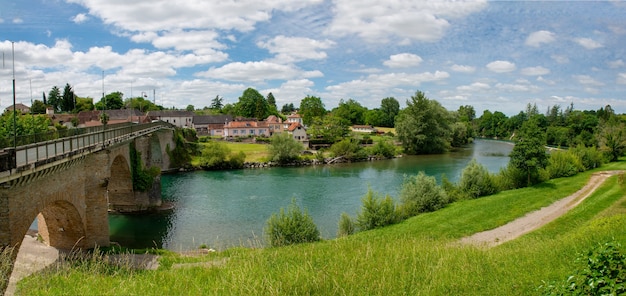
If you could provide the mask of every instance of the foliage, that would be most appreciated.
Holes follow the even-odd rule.
[[[211,102],[210,108],[219,112],[220,111],[221,111],[224,105],[223,102],[223,97],[221,97],[218,95],[216,95],[216,96]]]
[[[479,120],[478,127],[478,134],[483,137],[490,138],[503,138],[507,136],[509,132],[506,127],[507,118],[505,114],[499,111],[493,112],[485,110]]]
[[[320,240],[320,233],[312,218],[306,210],[302,211],[293,198],[291,203],[287,209],[281,208],[278,214],[272,214],[270,218],[267,221],[265,231],[267,241],[271,247],[277,247],[301,243],[315,242]]]
[[[70,112],[75,109],[76,100],[76,96],[73,91],[71,86],[70,86],[68,82],[64,88],[60,107],[60,108],[62,112]]]
[[[338,221],[338,226],[337,237],[343,237],[351,235],[355,233],[356,229],[355,223],[351,217],[347,213],[343,212],[340,216],[339,223]]]
[[[284,132],[274,134],[270,139],[270,144],[268,148],[270,155],[270,160],[283,164],[291,162],[298,160],[299,156],[303,150],[303,145],[292,137],[289,133]]]
[[[95,104],[95,108],[99,110],[116,110],[120,109],[124,106],[123,97],[123,93],[122,93],[118,91],[106,95],[105,97],[101,98],[101,100]]]
[[[495,176],[495,180],[498,188],[502,190],[507,190],[520,188],[528,186],[527,175],[524,171],[514,166],[510,162],[506,167],[501,169],[499,173]]]
[[[208,170],[223,169],[235,169],[243,167],[243,165],[245,158],[245,154],[241,150],[237,153],[232,153],[230,148],[225,143],[217,141],[210,141],[204,145],[202,150],[199,165],[203,168]]]
[[[595,146],[590,147],[586,147],[582,144],[580,144],[570,150],[577,155],[581,162],[585,170],[590,170],[602,166],[603,162],[603,157],[601,152],[597,150]]]
[[[337,108],[332,111],[333,115],[338,117],[343,118],[350,122],[351,125],[361,125],[365,124],[365,116],[367,109],[360,104],[356,101],[352,99],[345,101],[341,99]]]
[[[14,135],[17,135],[17,145],[29,144],[28,137],[30,135],[37,135],[47,133],[50,131],[50,127],[51,121],[46,115],[25,115],[17,114],[14,125],[14,119],[13,112],[6,112],[0,116],[0,147],[5,147],[12,146],[14,141],[13,142]],[[53,134],[49,134],[40,140],[50,140],[57,136]]]
[[[313,96],[307,96],[301,100],[299,109],[298,113],[302,116],[303,124],[308,126],[312,124],[316,119],[323,117],[326,113],[325,107],[321,99],[321,98]],[[283,114],[284,112],[285,107],[283,107]]]
[[[573,151],[565,151],[559,150],[551,152],[546,170],[550,179],[555,178],[572,176],[586,169],[581,160],[579,156]]]
[[[295,111],[296,111],[296,109],[292,102],[288,104],[284,104],[281,109],[281,113],[284,114],[289,114]]]
[[[0,292],[4,293],[7,287],[11,275],[11,271],[13,268],[13,252],[18,252],[14,248],[9,246],[10,247],[0,247]]]
[[[469,143],[470,136],[468,134],[468,128],[466,124],[467,123],[460,122],[456,122],[452,124],[451,123],[450,129],[451,127],[451,134],[450,145],[453,147],[461,147]]]
[[[378,228],[397,223],[399,220],[395,205],[391,197],[387,195],[383,198],[381,194],[375,192],[369,187],[368,191],[362,199],[362,204],[360,212],[357,214],[356,223],[360,231],[363,231]]]
[[[142,112],[153,111],[163,110],[164,108],[163,107],[159,105],[155,105],[152,101],[143,96],[138,96],[140,97],[129,98],[125,100],[123,104],[127,108],[134,109],[138,110]]]
[[[400,110],[400,106],[398,101],[393,97],[389,97],[382,99],[381,104],[380,111],[382,115],[380,126],[387,127],[394,127],[395,123],[395,117],[399,114]]]
[[[420,154],[443,153],[449,146],[450,129],[449,122],[449,114],[445,108],[436,101],[428,99],[423,92],[417,91],[415,95],[411,97],[411,100],[407,100],[407,107],[401,111],[396,120],[396,130],[398,138],[401,142],[405,152],[409,154]]]
[[[444,207],[450,202],[445,190],[439,186],[438,186],[435,178],[431,176],[427,176],[424,172],[419,172],[417,176],[411,177],[405,177],[405,178],[400,191],[401,210],[404,216],[409,217],[417,215],[421,213],[435,211]]]
[[[276,104],[276,100],[271,91],[267,96],[267,101],[270,107],[275,109],[277,108]]]
[[[378,141],[372,146],[369,148],[370,154],[376,156],[386,158],[392,158],[396,156],[396,147],[391,140],[383,139],[379,141]]]
[[[48,95],[47,104],[53,107],[54,111],[57,112],[61,111],[61,101],[62,99],[60,90],[57,86],[53,86]]]
[[[620,250],[621,246],[618,242],[612,241],[597,246],[585,254],[580,254],[576,261],[579,267],[562,285],[546,285],[541,287],[544,291],[546,295],[621,295],[626,294],[626,256]]]
[[[270,108],[268,103],[266,99],[256,90],[252,88],[247,88],[243,93],[235,107],[236,115],[237,115],[249,118],[256,118],[260,120],[264,119],[270,115]]]
[[[318,140],[322,140],[326,143],[333,143],[340,140],[342,138],[347,136],[350,132],[349,123],[346,119],[331,115],[327,115],[322,118],[316,118],[311,125],[307,130],[307,132],[310,136],[311,142]]]
[[[141,153],[137,151],[133,142],[129,144],[130,151],[129,152],[130,156],[131,172],[133,186],[133,190],[145,192],[151,189],[153,185],[155,179],[160,173],[160,169],[157,167],[153,167],[146,169],[144,168],[143,163],[141,159]]]
[[[166,150],[170,158],[171,167],[182,167],[188,164],[191,160],[191,155],[194,154],[193,148],[192,144],[185,140],[185,129],[176,128],[173,133],[173,139],[175,146],[173,150],[167,145]]]
[[[510,163],[518,169],[526,173],[526,186],[528,186],[539,183],[541,179],[539,174],[541,169],[545,168],[548,162],[548,157],[545,148],[545,141],[544,136],[536,121],[531,119],[531,120],[524,122],[520,131],[520,140],[515,145],[510,155]]]
[[[613,161],[617,161],[619,157],[623,155],[626,150],[626,125],[622,122],[618,122],[617,119],[613,119],[602,122],[599,127],[598,136],[597,134],[600,150],[602,151],[607,155],[607,159],[611,162]]]
[[[475,198],[494,194],[499,191],[494,178],[485,167],[480,164],[474,159],[463,169],[458,189],[469,198]]]
[[[30,112],[33,114],[45,114],[46,112],[46,105],[40,100],[35,100],[32,105],[30,109]]]
[[[353,138],[346,138],[342,140],[333,144],[330,148],[331,154],[335,157],[342,157],[348,160],[353,160],[362,159],[367,157],[366,153],[359,143],[359,141]]]
[[[73,111],[74,113],[78,113],[82,111],[89,111],[94,110],[94,108],[93,99],[88,97],[86,98],[76,97],[76,103],[75,107]]]

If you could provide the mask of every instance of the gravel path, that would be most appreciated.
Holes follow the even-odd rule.
[[[463,244],[470,244],[487,247],[492,247],[517,238],[527,233],[537,229],[561,216],[579,204],[590,195],[609,177],[624,172],[622,171],[606,171],[593,174],[586,185],[581,189],[573,194],[557,201],[550,205],[529,213],[524,216],[497,228],[477,233],[471,236],[465,237],[459,241]]]

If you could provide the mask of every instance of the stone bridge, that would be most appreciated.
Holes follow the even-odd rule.
[[[131,174],[131,145],[138,151],[144,167],[156,166],[163,170],[171,168],[167,149],[174,149],[173,130],[170,126],[161,123],[129,126],[118,128],[111,127],[78,136],[18,147],[1,156],[12,161],[13,165],[2,165],[6,168],[0,174],[0,251],[7,247],[15,247],[14,257],[25,235],[35,218],[37,218],[39,235],[48,245],[61,249],[90,248],[109,245],[108,211],[112,209],[121,211],[143,209],[160,203],[160,176],[155,180],[157,196],[150,196],[149,192],[134,192]],[[4,290],[0,277],[0,293]]]

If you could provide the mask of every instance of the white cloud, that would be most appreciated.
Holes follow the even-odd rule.
[[[556,82],[555,81],[546,79],[541,76],[540,76],[535,79],[539,82],[546,83],[544,84],[551,85],[556,85]]]
[[[147,39],[152,38],[151,42],[156,48],[163,49],[168,49],[173,48],[181,51],[190,50],[202,55],[213,55],[220,56],[215,58],[216,61],[222,61],[226,59],[227,55],[221,52],[216,52],[215,49],[224,49],[227,47],[218,41],[219,34],[211,30],[202,30],[182,31],[178,30],[176,31],[164,32],[159,36],[150,34],[146,34],[138,36],[137,39],[143,38]]]
[[[390,68],[400,68],[415,67],[419,65],[423,61],[421,57],[417,55],[409,53],[402,53],[400,54],[391,55],[388,60],[383,62],[384,65]]]
[[[74,17],[72,19],[73,22],[79,24],[84,22],[88,20],[87,14],[81,13],[79,14],[78,14]]]
[[[196,75],[209,78],[218,79],[222,79],[234,81],[240,81],[257,82],[271,80],[289,80],[300,77],[304,78],[323,77],[322,73],[318,71],[313,71],[305,72],[291,65],[287,65],[263,61],[258,62],[248,62],[244,63],[240,62],[236,62],[225,65],[219,68],[212,68],[205,72],[195,74]]]
[[[256,44],[261,48],[268,49],[270,53],[276,54],[276,57],[272,60],[279,63],[289,63],[312,59],[313,60],[322,60],[327,58],[327,54],[323,50],[335,46],[335,42],[328,39],[321,41],[308,38],[296,37],[288,37],[281,35],[279,35],[267,41],[261,41]]]
[[[289,103],[298,102],[307,95],[313,95],[313,90],[310,88],[314,86],[313,81],[306,79],[300,79],[298,80],[290,80],[283,83],[277,88],[265,89],[262,93],[267,93],[272,92],[277,101],[277,105],[280,109],[280,106]]]
[[[498,89],[509,92],[535,92],[539,90],[540,89],[536,86],[529,84],[525,83],[509,84],[503,83],[499,83],[494,87]]]
[[[538,67],[530,67],[524,68],[521,70],[521,74],[528,76],[538,76],[545,75],[550,73],[550,70],[541,66],[536,66]]]
[[[559,55],[551,55],[551,58],[556,62],[560,64],[565,64],[569,63],[569,58],[565,56]]]
[[[626,85],[626,73],[618,73],[617,76],[617,80],[615,81],[619,84],[623,84]]]
[[[15,18],[11,21],[15,24],[19,24],[23,23],[23,19],[19,18]]]
[[[475,72],[476,68],[472,66],[463,65],[459,65],[455,64],[456,65],[451,66],[451,70],[456,72],[465,73],[471,73]]]
[[[458,92],[459,91],[466,92],[474,92],[487,90],[491,88],[489,84],[480,82],[476,82],[469,85],[465,85],[457,87]]]
[[[514,71],[516,68],[515,64],[511,62],[498,60],[490,63],[486,65],[487,69],[493,72],[500,73],[505,73]]]
[[[406,38],[419,41],[433,42],[442,38],[450,24],[447,19],[464,17],[481,10],[487,6],[485,1],[458,2],[422,1],[389,1],[367,0],[360,1],[344,0],[334,1],[333,20],[328,29],[328,33],[341,36],[354,34],[370,42],[383,42],[388,41],[390,37],[395,37],[404,42]]]
[[[0,18],[0,24],[4,23],[4,19]]]
[[[572,77],[578,81],[578,83],[588,86],[604,86],[605,84],[601,82],[596,80],[590,76],[588,75],[575,75]]]
[[[598,48],[603,47],[603,45],[597,42],[592,39],[588,38],[577,38],[573,40],[581,46],[589,50],[597,49]]]
[[[526,46],[538,47],[542,44],[546,44],[555,41],[555,34],[549,31],[541,30],[542,31],[537,31],[530,34],[527,38],[525,42]]]
[[[610,61],[608,63],[609,67],[613,69],[617,68],[624,67],[625,64],[623,60],[622,59],[618,59],[620,60]]]

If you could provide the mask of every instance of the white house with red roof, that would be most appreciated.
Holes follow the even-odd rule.
[[[264,121],[259,121],[246,119],[239,121],[233,121],[227,122],[224,126],[223,134],[225,138],[232,137],[254,137],[259,136],[270,137],[270,129],[268,124]]]

